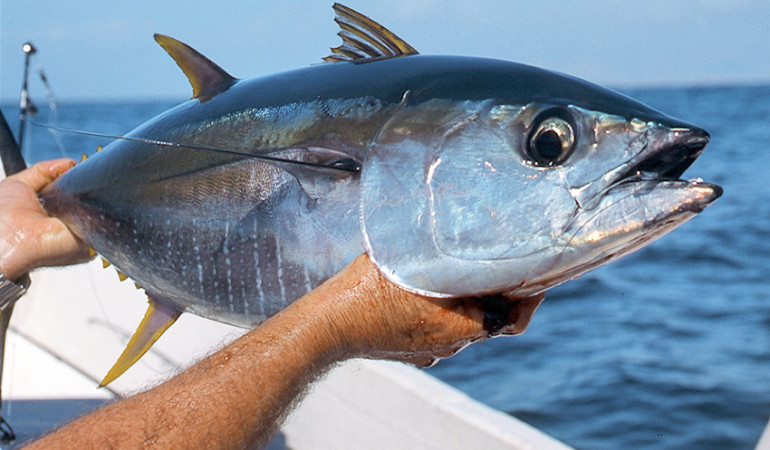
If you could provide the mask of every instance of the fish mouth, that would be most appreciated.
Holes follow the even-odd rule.
[[[621,173],[618,181],[625,182],[641,179],[649,181],[675,181],[680,179],[683,174],[702,153],[711,138],[705,130],[694,128],[690,129],[682,128],[668,130],[660,143],[652,146],[646,144],[638,160],[629,161]]]
[[[628,144],[630,148],[637,148],[634,156],[607,172],[600,178],[579,187],[572,188],[571,192],[581,211],[590,211],[598,207],[606,196],[630,183],[653,187],[660,184],[676,182],[680,185],[696,184],[713,187],[717,198],[721,195],[721,187],[704,183],[698,178],[688,181],[680,180],[683,174],[703,152],[710,139],[709,134],[704,130],[697,128],[668,128],[660,125],[649,129]]]
[[[649,196],[651,200],[646,207],[647,213],[651,213],[654,205],[661,208],[660,213],[664,216],[676,216],[686,211],[699,213],[723,194],[721,186],[705,182],[700,177],[687,180],[681,179],[684,173],[703,152],[710,139],[709,133],[699,128],[668,128],[660,126],[648,130],[637,138],[636,144],[640,149],[636,155],[624,164],[609,172],[605,178],[609,182],[604,190],[593,199],[590,211],[603,203],[606,207],[622,199],[624,195]],[[650,221],[653,223],[662,220],[662,215]]]
[[[592,192],[581,190],[576,198],[580,208],[565,230],[566,239],[561,252],[544,275],[535,277],[516,292],[521,295],[531,295],[613,261],[642,247],[676,228],[697,215],[722,195],[722,188],[699,179],[681,180],[682,175],[702,153],[709,141],[709,133],[699,129],[672,129],[661,127],[640,135],[633,144],[640,150],[629,161],[607,173],[602,181],[608,182],[605,188]]]

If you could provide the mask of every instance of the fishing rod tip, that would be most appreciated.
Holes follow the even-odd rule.
[[[29,40],[22,45],[22,49],[24,53],[28,54],[32,54],[36,53],[37,49]]]

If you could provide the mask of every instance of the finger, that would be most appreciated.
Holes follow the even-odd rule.
[[[29,185],[36,193],[44,187],[52,182],[76,164],[72,159],[63,158],[59,159],[39,162],[25,170],[11,176],[7,179],[17,180]]]
[[[2,272],[12,279],[39,267],[75,264],[91,259],[88,246],[69,232],[64,225],[55,220],[40,222],[40,226],[35,232],[35,236],[24,241],[23,245],[19,244],[15,245],[11,249],[7,249],[7,245],[0,245],[0,259],[3,263]]]

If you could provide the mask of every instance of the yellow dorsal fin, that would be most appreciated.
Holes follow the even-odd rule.
[[[332,54],[322,59],[328,62],[353,61],[361,62],[370,59],[382,59],[417,54],[418,52],[410,45],[389,30],[373,20],[339,3],[334,3],[333,8],[336,14],[335,21],[340,27],[338,34],[342,39],[343,45],[331,49]]]
[[[116,271],[118,275],[119,279],[121,282],[126,280],[127,278],[128,280],[128,276],[121,271],[116,269]]]
[[[97,252],[93,248],[89,246],[88,248],[89,256],[90,257],[92,258],[96,256],[97,254]]]
[[[193,98],[199,98],[206,100],[225,90],[237,80],[210,60],[189,46],[173,38],[155,33],[154,38],[176,62],[186,75],[193,88]]]
[[[114,380],[122,374],[145,354],[158,339],[177,319],[181,314],[182,311],[163,302],[158,302],[149,297],[149,305],[146,313],[143,319],[121,355],[113,366],[101,382],[99,387],[105,386]]]
[[[112,264],[104,258],[102,258],[102,264],[103,268],[107,268]]]
[[[88,157],[86,153],[83,153],[79,162],[83,162],[83,161],[87,160]]]

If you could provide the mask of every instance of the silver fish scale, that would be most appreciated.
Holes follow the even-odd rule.
[[[236,325],[254,326],[303,295],[342,268],[344,264],[362,251],[361,242],[348,239],[357,232],[355,189],[343,190],[343,197],[326,199],[320,203],[309,199],[294,178],[280,170],[261,162],[245,161],[194,173],[197,180],[188,182],[189,176],[178,176],[154,183],[132,186],[127,183],[80,195],[58,192],[43,196],[47,209],[69,223],[73,230],[122,271],[141,284],[155,300],[169,302],[200,315]],[[349,224],[349,229],[325,235],[320,224],[330,215]],[[154,199],[151,206],[128,201],[115,202],[114,198],[129,198],[133,196]],[[217,178],[224,169],[228,171],[228,183],[206,181]],[[315,243],[315,252],[307,253],[311,241]]]

